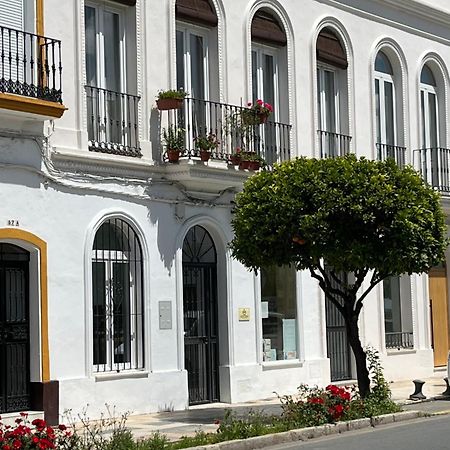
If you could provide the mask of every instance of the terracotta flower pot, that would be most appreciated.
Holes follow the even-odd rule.
[[[241,160],[239,164],[239,169],[242,170],[249,169],[251,161],[245,160]]]
[[[169,98],[163,98],[157,100],[157,106],[158,110],[170,110],[179,109],[181,108],[183,103],[183,99]]]
[[[167,153],[168,161],[171,163],[175,163],[179,161],[180,155],[180,150],[176,150],[168,149],[166,153]]]
[[[256,171],[260,169],[261,165],[259,161],[249,161],[249,165],[248,169]]]
[[[230,155],[230,163],[235,166],[240,164],[241,160],[241,157],[238,155]]]
[[[207,150],[200,150],[200,160],[204,162],[205,162],[209,161],[211,154],[211,152]]]

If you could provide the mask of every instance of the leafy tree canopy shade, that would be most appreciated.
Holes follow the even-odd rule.
[[[358,319],[365,299],[371,290],[382,280],[391,276],[425,272],[443,260],[447,244],[445,218],[440,205],[440,197],[410,166],[401,170],[391,158],[384,162],[361,159],[349,154],[345,157],[316,160],[301,158],[276,166],[272,172],[263,172],[248,179],[243,190],[237,197],[233,225],[235,236],[231,243],[232,255],[249,268],[256,270],[263,266],[292,264],[298,269],[307,269],[344,318],[348,340],[355,357],[359,390],[363,398],[371,393],[366,358],[359,335]],[[370,274],[370,280],[362,290],[364,280]],[[352,276],[342,277],[343,272]]]
[[[243,190],[237,197],[233,225],[235,236],[231,244],[232,254],[246,266],[256,270],[260,267],[273,264],[294,264],[297,269],[317,269],[322,258],[337,271],[358,273],[362,270],[375,270],[377,279],[407,273],[422,273],[443,260],[447,244],[445,218],[441,208],[439,195],[423,182],[422,178],[410,166],[401,170],[391,158],[384,162],[367,160],[350,155],[342,158],[316,159],[299,158],[276,166],[272,172],[262,172],[248,179]]]

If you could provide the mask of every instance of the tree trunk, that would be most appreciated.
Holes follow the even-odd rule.
[[[359,335],[358,321],[358,317],[353,312],[350,317],[345,317],[347,334],[350,346],[352,349],[355,357],[357,372],[358,389],[361,397],[364,398],[370,393],[370,383],[369,372],[367,368],[366,358],[366,354],[363,350]]]

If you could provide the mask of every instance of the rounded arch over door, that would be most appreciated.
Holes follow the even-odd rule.
[[[189,404],[207,403],[219,401],[219,360],[218,327],[217,258],[216,248],[213,239],[206,229],[199,225],[195,225],[187,233],[184,240],[182,252],[183,270],[183,300],[184,324],[185,368],[188,374]]]

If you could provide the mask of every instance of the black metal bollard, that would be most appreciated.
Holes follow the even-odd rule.
[[[450,396],[450,386],[448,377],[445,377],[444,380],[446,383],[446,390],[441,394],[445,396]]]
[[[421,400],[426,399],[426,397],[422,392],[422,388],[425,383],[424,381],[416,379],[417,380],[413,380],[413,382],[415,386],[415,392],[408,397],[412,400]]]

